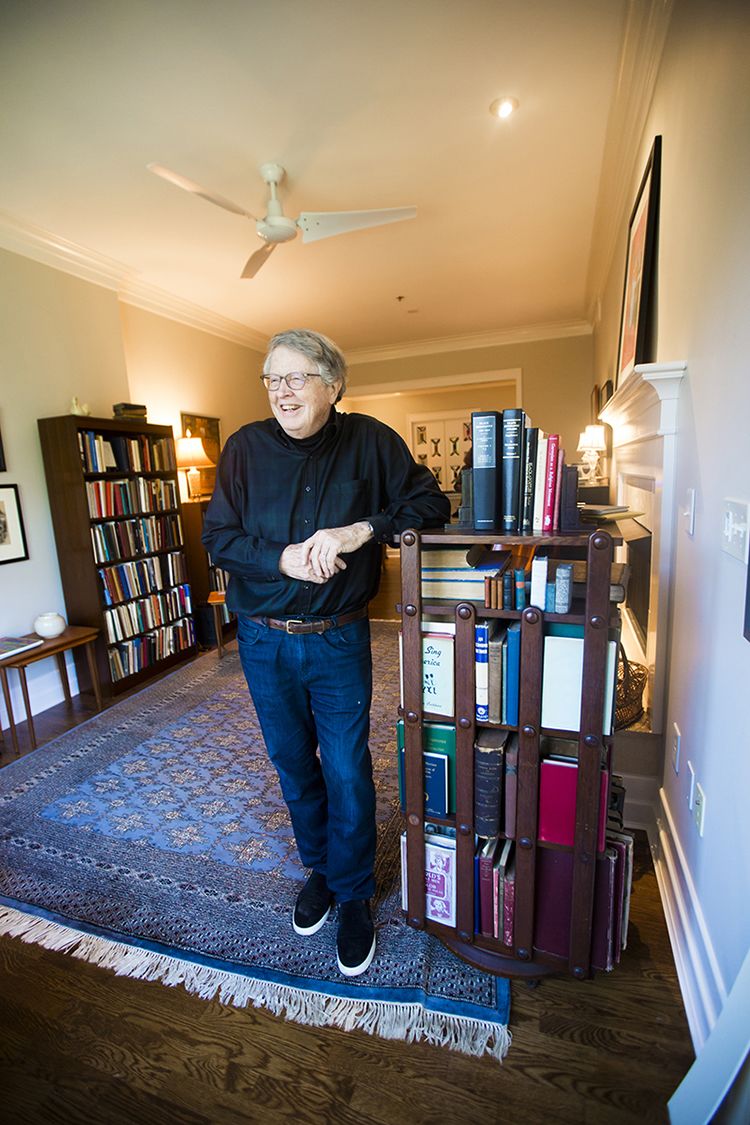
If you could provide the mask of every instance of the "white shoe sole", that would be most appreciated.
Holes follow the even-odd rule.
[[[327,920],[331,911],[330,905],[324,915],[314,925],[307,927],[300,927],[294,920],[294,914],[292,920],[293,929],[295,933],[301,936],[311,936],[320,930]]]
[[[337,961],[340,972],[345,976],[350,977],[354,977],[363,973],[370,965],[373,959],[376,947],[376,936],[374,933],[372,944],[368,954],[364,961],[360,964],[356,966],[347,966],[343,965],[337,954]]]

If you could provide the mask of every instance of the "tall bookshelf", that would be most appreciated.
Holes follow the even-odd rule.
[[[458,955],[488,972],[535,978],[553,972],[567,972],[579,979],[590,977],[602,768],[611,772],[612,735],[604,734],[603,721],[608,642],[619,630],[619,613],[609,599],[613,538],[607,531],[541,536],[504,536],[499,532],[461,532],[449,527],[442,531],[406,531],[401,535],[403,700],[406,810],[407,922],[434,933]],[[478,724],[475,715],[475,623],[495,617],[507,622],[520,621],[521,641],[518,727],[518,786],[515,837],[516,860],[515,909],[512,944],[476,933],[475,918],[474,746]],[[572,857],[572,878],[569,889],[570,920],[566,955],[551,954],[535,947],[535,879],[539,849],[546,846],[538,839],[538,803],[542,734],[559,735],[564,732],[546,730],[541,726],[542,686],[545,622],[553,621],[584,627],[580,729],[574,737],[578,740],[576,820]],[[478,601],[423,600],[421,589],[421,547],[477,546],[552,548],[559,558],[587,556],[586,598],[573,604],[568,614],[550,614],[535,607],[491,610]],[[422,661],[422,623],[426,615],[439,627],[439,619],[455,624],[456,814],[437,822],[456,831],[456,925],[451,927],[427,918],[425,906],[425,822],[437,818],[424,816],[423,723],[452,721],[423,710]]]
[[[185,550],[193,597],[193,608],[198,643],[208,646],[218,642],[215,632],[213,607],[207,602],[211,592],[226,592],[228,575],[226,571],[215,565],[202,544],[203,523],[209,500],[204,498],[184,503],[182,509],[185,543]],[[222,641],[228,639],[236,630],[236,619],[227,609],[225,605],[220,605],[219,613],[223,635]]]
[[[113,696],[149,679],[195,653],[195,636],[183,535],[172,427],[115,419],[103,419],[68,415],[38,420],[38,426],[68,620],[101,630],[96,646],[97,667],[104,692]]]

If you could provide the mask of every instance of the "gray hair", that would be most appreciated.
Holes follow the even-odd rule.
[[[269,342],[263,367],[264,374],[268,373],[267,368],[272,351],[280,347],[286,347],[303,355],[315,364],[323,382],[330,387],[340,382],[339,392],[336,401],[340,401],[346,391],[347,371],[346,361],[342,353],[335,343],[322,334],[306,329],[292,329],[280,332],[273,336]]]

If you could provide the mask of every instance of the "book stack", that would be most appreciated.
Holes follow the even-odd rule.
[[[521,631],[520,622],[515,622],[505,625],[496,620],[478,621],[475,627],[475,667],[476,717],[479,721],[517,726],[520,688],[520,651]]]
[[[142,422],[146,421],[147,415],[147,408],[144,404],[121,403],[112,405],[113,417],[119,419],[128,419],[137,420]]]
[[[513,840],[501,837],[494,837],[486,840],[479,840],[475,860],[477,871],[477,894],[479,906],[477,931],[484,937],[494,937],[507,946],[512,946],[515,899],[515,858]]]
[[[560,434],[546,434],[537,427],[530,426],[525,412],[518,407],[502,411],[476,411],[471,414],[473,459],[472,474],[473,506],[473,527],[478,531],[501,530],[507,534],[540,534],[573,529],[578,526],[576,502],[577,490],[577,472],[565,466],[565,450],[560,446]]]

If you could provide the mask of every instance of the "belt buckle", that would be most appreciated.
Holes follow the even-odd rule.
[[[301,619],[288,619],[285,623],[285,631],[290,635],[303,630],[299,629],[293,629],[292,626],[299,626],[303,627],[306,623]]]

